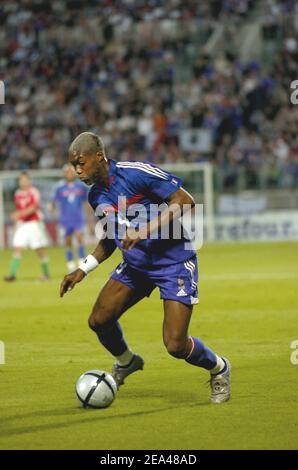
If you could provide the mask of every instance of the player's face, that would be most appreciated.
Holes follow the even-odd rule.
[[[21,175],[19,178],[19,186],[21,190],[27,190],[31,186],[31,182],[30,178],[26,175]]]
[[[101,163],[104,159],[104,155],[99,152],[95,154],[87,154],[76,152],[69,155],[69,161],[72,165],[75,171],[78,176],[85,184],[90,185],[94,183],[99,179],[101,179],[102,175],[103,167]]]

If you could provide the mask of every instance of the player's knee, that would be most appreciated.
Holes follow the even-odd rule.
[[[186,341],[184,340],[170,339],[165,343],[168,352],[170,355],[178,359],[185,359],[186,355]]]
[[[98,327],[98,323],[95,317],[91,314],[88,319],[88,324],[90,329],[96,332]]]
[[[88,320],[89,328],[98,334],[100,334],[104,333],[106,327],[106,323],[104,322],[99,318],[94,315],[90,315],[89,319]]]
[[[90,329],[97,333],[97,334],[101,334],[105,332],[110,326],[111,320],[110,322],[108,313],[101,310],[98,311],[94,309],[89,317],[88,322]]]

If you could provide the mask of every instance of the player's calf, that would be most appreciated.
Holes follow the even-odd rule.
[[[129,348],[124,338],[122,329],[119,322],[113,318],[112,318],[107,321],[103,321],[108,315],[103,313],[100,315],[93,312],[89,318],[89,326],[97,335],[100,342],[115,358],[117,362],[114,365],[112,369],[112,374],[117,384],[118,388],[124,383],[124,379],[132,373],[143,369],[144,363],[143,359],[138,355],[134,354]]]
[[[120,325],[118,321],[112,318],[106,321],[107,315],[96,315],[92,313],[88,320],[89,328],[96,333],[99,340],[103,346],[107,349],[114,355],[115,352],[121,354],[126,348],[126,344],[127,343],[123,344],[123,333]]]
[[[197,338],[189,337],[188,339],[178,338],[167,336],[164,340],[165,345],[169,354],[178,359],[184,359],[191,364],[205,369],[210,372],[211,400],[212,403],[222,403],[228,401],[230,398],[230,385],[231,365],[227,359],[216,355],[213,351],[206,347],[202,341]]]

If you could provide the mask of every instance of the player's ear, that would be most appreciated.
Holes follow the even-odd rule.
[[[102,151],[98,151],[96,154],[96,157],[99,162],[103,162],[101,161],[105,160],[105,156],[103,152]]]

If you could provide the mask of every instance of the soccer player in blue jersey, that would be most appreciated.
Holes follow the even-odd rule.
[[[77,239],[79,264],[85,259],[85,251],[83,237],[83,231],[85,224],[85,207],[87,199],[88,190],[82,182],[76,180],[76,174],[71,164],[66,164],[63,168],[64,177],[65,181],[59,183],[55,190],[51,203],[49,205],[49,209],[52,213],[56,204],[59,209],[59,223],[63,229],[65,240],[65,253],[67,264],[68,272],[74,271],[75,267],[73,248],[73,237]]]
[[[118,163],[106,157],[103,142],[96,134],[85,132],[76,137],[69,148],[69,159],[81,181],[91,186],[89,193],[89,203],[99,216],[105,215],[107,221],[113,219],[115,228],[113,236],[102,237],[94,251],[85,260],[76,271],[65,276],[60,287],[61,297],[114,252],[116,247],[122,251],[123,261],[113,272],[110,278],[101,291],[93,307],[89,320],[89,326],[97,335],[100,342],[116,359],[112,372],[118,386],[123,385],[125,377],[138,370],[143,369],[144,361],[128,347],[119,322],[121,315],[129,308],[151,293],[155,287],[159,288],[164,307],[163,340],[169,354],[192,365],[208,370],[210,374],[211,396],[211,403],[221,403],[230,399],[230,365],[227,359],[218,355],[210,349],[198,338],[187,333],[194,304],[198,302],[197,280],[198,276],[196,253],[192,250],[185,248],[186,237],[164,239],[159,235],[161,230],[169,220],[172,224],[184,208],[194,206],[194,201],[191,195],[182,188],[182,180],[150,163],[130,161]],[[125,197],[127,208],[136,203],[141,204],[145,211],[146,222],[138,226],[134,226],[135,216],[127,210],[124,214],[118,196]],[[151,203],[165,203],[166,208],[154,217],[149,209]],[[152,235],[158,233],[157,237]]]

